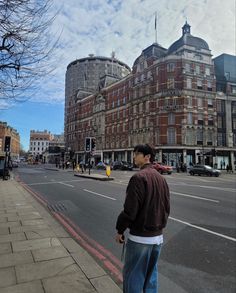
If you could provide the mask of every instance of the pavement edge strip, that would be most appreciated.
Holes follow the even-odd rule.
[[[119,269],[116,268],[109,259],[108,259],[101,253],[95,248],[94,248],[77,233],[73,227],[68,223],[64,220],[60,213],[57,213],[53,212],[55,217],[65,228],[69,233],[71,235],[78,241],[80,245],[94,257],[100,261],[101,261],[103,265],[111,274],[118,282],[122,283],[123,279],[122,274]]]
[[[76,232],[74,228],[68,223],[63,218],[60,213],[52,212],[51,212],[47,209],[48,212],[62,224],[62,225],[69,233],[71,235],[77,240],[82,247],[88,251],[92,256],[101,261],[103,265],[111,274],[116,280],[118,283],[122,283],[123,279],[121,271],[114,266],[111,261],[106,258],[103,254],[99,252],[94,248]],[[19,174],[17,177],[17,182],[27,191],[37,200],[45,207],[47,207],[49,203],[40,195],[29,187],[22,181],[21,180]],[[86,238],[89,239],[88,235]],[[120,267],[120,263],[118,266]],[[117,263],[117,261],[114,262]]]

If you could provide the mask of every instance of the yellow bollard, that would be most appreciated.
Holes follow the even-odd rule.
[[[76,167],[76,171],[79,172],[80,170],[79,163]]]
[[[111,173],[111,169],[110,166],[106,166],[106,173],[107,177],[110,177]]]

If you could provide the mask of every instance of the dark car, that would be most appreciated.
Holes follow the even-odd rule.
[[[124,161],[115,161],[112,165],[112,169],[115,170],[131,170],[133,169],[133,165],[131,163]]]
[[[192,167],[191,166],[190,172],[189,170],[190,175],[194,175],[196,174],[200,176],[203,175],[209,176],[213,176],[217,177],[219,176],[221,172],[219,170],[215,169],[214,170],[211,166],[205,165],[196,165]]]

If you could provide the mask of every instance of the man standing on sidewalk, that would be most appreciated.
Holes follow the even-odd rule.
[[[157,263],[163,241],[162,229],[166,226],[170,210],[169,193],[169,188],[164,178],[151,166],[154,159],[154,151],[152,147],[147,144],[143,145],[137,145],[134,149],[134,159],[135,163],[141,170],[132,176],[127,187],[126,193],[126,197],[123,210],[118,217],[116,225],[117,232],[116,241],[120,243],[124,243],[124,232],[129,227],[129,233],[126,248],[125,259],[123,273],[123,293],[158,293],[158,282]]]

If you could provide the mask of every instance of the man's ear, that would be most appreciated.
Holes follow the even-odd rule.
[[[149,154],[145,156],[146,160],[150,161],[151,157],[151,155]]]

